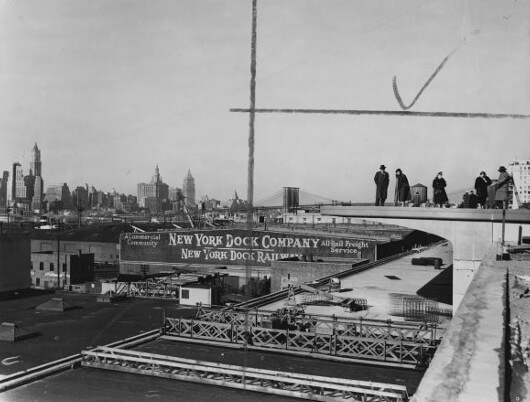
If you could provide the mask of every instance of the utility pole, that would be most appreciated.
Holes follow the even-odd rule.
[[[61,286],[60,283],[60,224],[58,223],[57,243],[57,286],[58,290]]]
[[[84,209],[81,207],[79,205],[77,209],[78,213],[78,230],[82,229],[81,228],[82,218],[82,213]]]
[[[256,87],[256,60],[257,38],[257,0],[252,0],[252,12],[251,55],[251,61],[250,70],[251,74],[250,85],[250,99],[249,122],[249,134],[248,145],[249,149],[248,158],[248,173],[247,196],[248,207],[247,214],[247,228],[250,236],[252,236],[253,218],[253,195],[254,187],[253,183],[254,177],[254,166],[255,124]],[[246,259],[247,296],[251,296],[250,281],[251,274],[250,259]],[[249,255],[252,253],[252,249],[250,249]]]

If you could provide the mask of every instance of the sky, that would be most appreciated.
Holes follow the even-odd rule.
[[[157,164],[165,183],[180,188],[189,168],[196,181],[196,195],[225,200],[235,192],[246,199],[248,159],[248,114],[230,112],[230,108],[249,108],[251,0],[0,0],[0,170],[9,170],[14,161],[21,162],[27,174],[31,149],[36,142],[41,150],[45,186],[67,182],[71,189],[86,183],[102,190],[136,195],[137,183],[149,181]],[[394,75],[404,103],[410,103],[445,57],[451,55],[410,111],[530,114],[530,5],[529,1],[481,0],[258,0],[256,107],[261,108],[296,108],[401,110],[391,87]],[[429,186],[438,171],[444,171],[449,193],[471,187],[481,169],[495,179],[498,167],[517,159],[530,158],[530,119],[466,119],[423,117],[276,114],[256,114],[254,200],[260,202],[287,185],[331,199],[360,202],[374,199],[373,176],[382,163],[391,174],[390,193],[394,190],[394,170],[401,168],[411,184],[422,183]]]

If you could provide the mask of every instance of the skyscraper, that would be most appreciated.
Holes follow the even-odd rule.
[[[153,175],[150,183],[138,183],[138,202],[141,207],[147,208],[153,213],[163,212],[163,203],[169,199],[169,186],[163,182],[162,178],[159,171],[158,164],[155,169],[155,174]]]
[[[4,208],[7,207],[8,193],[8,188],[9,172],[7,171],[3,171],[3,175],[1,179],[0,180],[0,208]]]
[[[43,180],[41,176],[36,176],[35,179],[34,192],[32,204],[32,209],[35,210],[40,210],[42,207],[43,195],[43,191],[44,185]]]
[[[13,164],[12,179],[12,194],[11,198],[13,203],[16,203],[17,199],[24,199],[26,196],[26,187],[24,181],[24,177],[22,167],[20,163],[16,162]]]
[[[75,202],[73,206],[74,208],[79,209],[79,208],[86,209],[88,206],[88,191],[86,187],[79,186],[73,191],[74,199],[75,197]]]
[[[30,171],[33,172],[34,177],[35,176],[41,176],[41,165],[42,167],[41,160],[41,153],[37,145],[37,143],[36,142],[31,152]]]
[[[43,191],[44,185],[42,177],[42,171],[41,152],[38,147],[36,142],[31,152],[30,169],[30,175],[33,174],[34,178],[32,181],[33,185],[33,189],[31,193],[31,199],[32,203],[31,205],[33,210],[38,210],[42,208]]]
[[[35,181],[35,176],[33,176],[31,171],[30,169],[30,174],[24,177],[25,193],[25,199],[28,201],[32,201],[33,197],[34,197]]]
[[[185,203],[188,206],[195,206],[195,181],[189,169],[188,172],[184,179],[183,184],[182,192],[183,192]]]

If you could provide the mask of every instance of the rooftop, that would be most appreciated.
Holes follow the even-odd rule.
[[[449,243],[445,243],[418,253],[412,254],[390,262],[341,279],[341,288],[351,290],[333,294],[344,298],[366,298],[369,309],[356,312],[345,311],[343,307],[337,306],[307,305],[305,310],[307,314],[314,314],[335,315],[339,317],[377,319],[382,320],[391,319],[396,322],[404,319],[391,314],[393,310],[393,301],[395,297],[417,296],[438,303],[440,309],[451,309],[452,275],[452,248]],[[432,266],[412,265],[412,259],[420,257],[438,257],[443,259],[442,270],[437,270]],[[263,307],[267,310],[274,310],[285,306],[285,299]],[[296,296],[297,302],[302,302],[305,297],[301,294]]]

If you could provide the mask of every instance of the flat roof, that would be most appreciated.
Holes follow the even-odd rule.
[[[434,301],[438,301],[441,308],[452,309],[451,305],[447,303],[452,293],[452,276],[446,278],[450,272],[444,272],[453,263],[452,248],[451,243],[445,243],[418,253],[412,254],[390,262],[341,279],[341,288],[346,289],[351,288],[352,290],[344,292],[333,292],[337,296],[345,298],[365,298],[369,306],[368,310],[353,312],[346,311],[342,306],[307,305],[304,311],[308,314],[315,314],[334,315],[338,317],[378,319],[383,320],[403,321],[403,317],[391,315],[392,305],[392,295],[425,296]],[[419,257],[439,257],[443,259],[442,270],[435,270],[433,266],[411,265],[411,259]],[[267,310],[274,310],[285,306],[286,299],[261,307]],[[301,303],[306,293],[295,296],[297,303]],[[429,283],[436,285],[428,287]]]
[[[34,291],[24,292],[32,297],[20,297],[7,300],[0,300],[0,313],[1,321],[15,323],[21,328],[40,333],[37,337],[12,343],[0,343],[3,358],[17,356],[16,363],[8,365],[0,364],[0,377],[80,352],[84,348],[106,344],[161,327],[163,322],[164,311],[177,311],[185,316],[194,317],[195,309],[179,308],[174,301],[133,298],[113,303],[97,303],[97,295],[65,292]],[[59,313],[36,311],[36,306],[57,297],[63,298],[65,302],[78,308]]]

